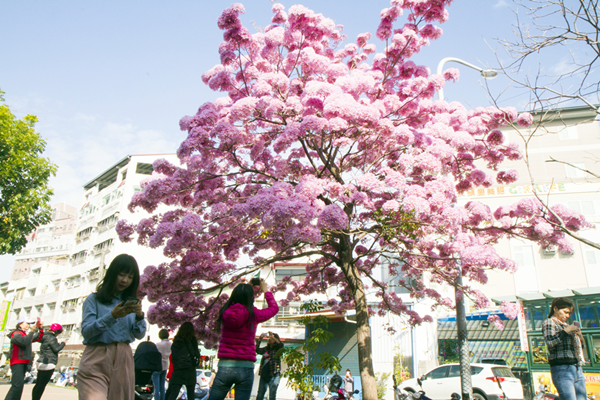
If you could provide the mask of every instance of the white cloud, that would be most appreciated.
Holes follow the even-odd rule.
[[[36,129],[47,142],[44,155],[58,166],[57,176],[50,179],[50,185],[54,190],[53,202],[66,202],[76,207],[80,205],[83,185],[93,179],[122,158],[131,154],[147,154],[172,153],[176,151],[182,139],[181,135],[169,134],[159,130],[144,129],[129,121],[110,121],[102,115],[91,115],[80,112],[71,112],[60,102],[34,95],[20,99],[10,99],[11,110],[20,118],[26,113],[36,114],[39,119]]]
[[[499,0],[493,7],[495,8],[508,7],[508,5],[505,0]]]

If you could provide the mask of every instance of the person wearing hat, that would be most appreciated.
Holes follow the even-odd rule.
[[[32,400],[40,400],[47,384],[50,380],[55,370],[58,359],[58,353],[64,348],[66,344],[64,341],[59,344],[57,336],[61,334],[63,330],[62,326],[54,322],[50,327],[48,332],[42,336],[37,367],[37,377],[36,384],[32,391]]]
[[[11,382],[11,386],[4,400],[20,400],[23,390],[25,374],[32,359],[32,342],[39,341],[43,338],[42,324],[41,321],[34,321],[24,318],[20,318],[17,322],[16,329],[9,334],[11,346],[11,353],[10,362],[12,375]]]

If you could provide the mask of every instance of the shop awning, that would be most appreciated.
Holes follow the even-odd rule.
[[[519,340],[518,320],[509,320],[502,312],[496,311],[484,311],[480,312],[470,313],[466,316],[467,322],[468,340],[476,340],[480,341],[487,340]],[[455,314],[442,318],[438,318],[437,327],[438,339],[457,339],[456,318]],[[504,330],[497,329],[488,319],[492,315],[496,315],[501,319],[505,326]]]

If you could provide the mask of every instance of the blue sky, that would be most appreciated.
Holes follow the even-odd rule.
[[[47,142],[46,156],[59,166],[57,176],[50,181],[55,190],[54,202],[64,201],[78,207],[81,203],[82,185],[127,154],[175,152],[185,135],[179,130],[178,121],[182,116],[193,114],[201,104],[223,95],[211,91],[201,82],[201,74],[219,62],[218,47],[223,35],[216,25],[217,16],[232,2],[197,0],[193,1],[175,0],[169,1],[131,0],[125,1],[22,0],[0,2],[0,88],[6,92],[6,102],[18,117],[29,113],[37,115],[40,120],[36,127]],[[456,0],[449,9],[451,19],[442,26],[445,35],[412,59],[418,64],[426,65],[434,72],[441,58],[453,56],[487,68],[496,65],[497,38],[511,37],[514,16],[506,0]],[[300,3],[342,24],[349,41],[353,41],[360,32],[375,33],[381,9],[390,5],[388,0],[321,0],[293,1],[281,0],[286,7]],[[446,100],[458,100],[470,108],[492,105],[482,79],[476,71],[449,62],[444,68],[458,67],[462,73],[459,82],[448,84],[445,89]],[[247,11],[242,20],[251,32],[270,23],[272,2],[268,0],[242,1]],[[511,105],[521,109],[525,106],[523,92],[512,90],[506,78],[499,77],[489,82],[493,94],[500,95],[500,105]],[[0,258],[0,281],[9,280],[13,257],[4,256]],[[382,51],[383,43],[371,40]]]

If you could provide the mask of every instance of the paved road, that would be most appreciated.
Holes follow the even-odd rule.
[[[70,400],[78,400],[78,394],[77,390],[59,387],[52,386],[48,385],[45,390],[42,399],[53,400],[51,399]],[[23,400],[31,400],[31,392],[33,388],[34,384],[26,384],[24,387],[23,394],[21,398]],[[0,384],[0,399],[3,399],[6,395],[10,387],[10,384]]]

